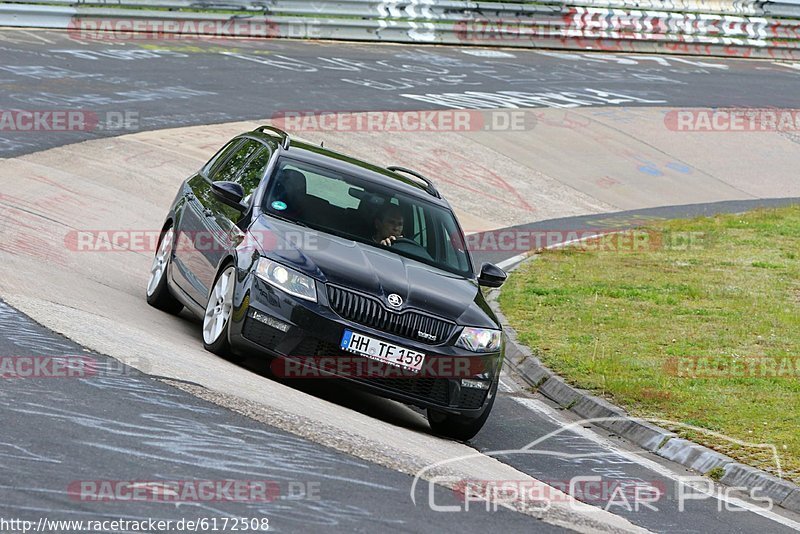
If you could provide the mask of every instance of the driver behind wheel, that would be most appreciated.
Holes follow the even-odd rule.
[[[375,242],[385,246],[391,246],[394,241],[402,237],[403,228],[404,222],[402,213],[398,205],[390,204],[387,209],[377,215],[374,220],[374,229],[372,238]]]

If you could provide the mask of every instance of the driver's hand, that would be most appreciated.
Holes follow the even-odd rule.
[[[381,244],[388,247],[392,245],[393,243],[397,238],[396,236],[389,236],[381,241]]]

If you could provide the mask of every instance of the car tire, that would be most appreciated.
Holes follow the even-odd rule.
[[[428,419],[431,429],[435,434],[452,439],[460,441],[467,441],[473,438],[482,429],[492,410],[496,394],[496,386],[494,393],[482,414],[476,418],[469,418],[462,416],[444,413],[431,408],[427,408]]]
[[[183,304],[176,299],[171,293],[167,281],[167,276],[168,270],[171,260],[174,241],[174,231],[171,225],[162,232],[160,240],[151,265],[150,276],[146,290],[146,295],[148,304],[156,308],[171,314],[177,314],[184,308]]]
[[[235,268],[233,264],[227,264],[218,274],[212,287],[203,317],[203,328],[202,332],[204,348],[213,353],[228,358],[232,356],[228,333],[233,307],[233,294],[235,283]]]

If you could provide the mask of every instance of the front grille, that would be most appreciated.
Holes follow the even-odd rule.
[[[377,298],[369,297],[344,289],[328,285],[328,296],[331,308],[344,319],[382,331],[429,344],[441,344],[449,338],[455,326],[455,323],[414,311],[394,312],[386,309]],[[419,335],[420,331],[434,338],[430,339]]]
[[[363,383],[377,386],[389,390],[405,394],[423,401],[446,406],[449,401],[449,381],[445,378],[419,377],[398,378],[379,376],[356,376],[343,375]],[[375,362],[342,350],[338,345],[320,340],[312,337],[306,337],[291,352],[291,356],[304,358],[315,357],[338,357],[347,358],[352,361],[363,359],[365,363],[370,363],[371,367],[364,366],[363,368],[380,369],[380,366],[375,367]],[[389,365],[386,369],[392,369]]]

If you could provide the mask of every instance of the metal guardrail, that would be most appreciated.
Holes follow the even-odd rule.
[[[764,15],[774,16],[779,17],[800,18],[800,0],[784,0],[781,2],[765,2],[761,8]]]
[[[42,3],[74,6],[155,8],[211,10],[233,10],[254,11],[277,15],[368,17],[375,16],[413,20],[452,20],[456,18],[491,17],[514,18],[541,12],[545,5],[585,7],[647,11],[668,11],[694,13],[761,16],[769,15],[794,17],[800,8],[800,0],[763,1],[759,0],[538,0],[534,3],[473,2],[454,0],[337,0],[329,2],[310,2],[306,0],[43,0],[39,2],[15,2],[25,4]]]
[[[224,37],[284,37],[585,50],[736,56],[781,59],[800,59],[800,0],[769,2],[746,0],[640,0],[632,8],[633,0],[547,0],[543,3],[521,4],[448,0],[339,0],[319,3],[296,0],[40,0],[50,5],[21,2],[0,4],[0,25],[64,28],[85,39],[100,38],[108,32],[176,33]]]
[[[737,15],[765,15],[762,5],[774,3],[755,0],[543,0],[531,3],[473,2],[454,0],[337,0],[329,2],[312,2],[305,0],[43,0],[37,3],[74,6],[151,8],[211,10],[233,10],[254,11],[275,15],[321,16],[325,17],[386,18],[409,20],[440,21],[479,18],[513,18],[530,16],[546,11],[549,4],[551,11],[558,11],[564,6],[587,7],[649,11],[667,11]],[[784,0],[787,6],[798,6],[797,0]],[[783,2],[775,6],[784,6]]]

